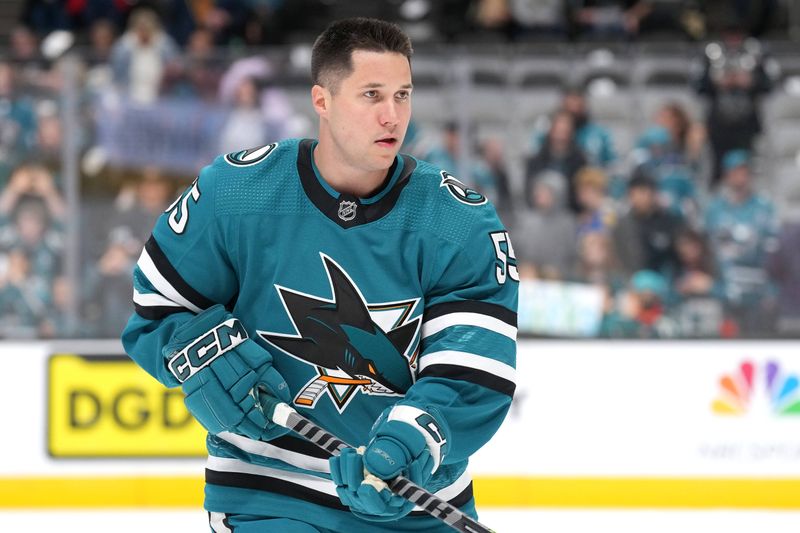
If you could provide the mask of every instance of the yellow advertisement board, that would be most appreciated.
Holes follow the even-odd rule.
[[[48,367],[48,451],[54,457],[200,457],[206,455],[205,431],[193,418],[183,404],[183,392],[178,389],[167,389],[125,356],[84,356],[73,354],[55,354],[50,357]]]

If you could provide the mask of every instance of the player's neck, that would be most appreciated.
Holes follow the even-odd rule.
[[[386,170],[378,170],[372,171],[363,169],[350,164],[332,149],[329,143],[320,142],[316,146],[312,155],[315,164],[321,178],[332,188],[338,192],[350,194],[360,198],[367,198],[383,184],[386,178]]]

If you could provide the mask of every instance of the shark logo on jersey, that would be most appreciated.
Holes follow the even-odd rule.
[[[339,206],[338,213],[339,218],[344,221],[350,221],[354,219],[356,215],[357,205],[354,201],[342,201]]]
[[[258,163],[270,155],[278,145],[276,142],[271,144],[231,153],[225,155],[225,160],[230,164],[236,166],[250,166]]]
[[[339,411],[343,412],[358,390],[363,394],[390,396],[404,394],[414,382],[412,368],[416,363],[417,354],[415,348],[422,317],[408,320],[418,302],[418,298],[399,302],[368,304],[350,276],[328,256],[320,253],[331,288],[333,299],[320,298],[276,285],[279,295],[297,333],[292,335],[261,331],[257,332],[264,340],[289,355],[314,367],[316,373],[293,400],[296,405],[313,408],[321,397],[327,394]]]
[[[464,184],[452,175],[445,171],[440,172],[442,179],[440,183],[440,187],[446,187],[451,194],[460,202],[469,205],[481,205],[487,203],[487,198],[480,193]]]

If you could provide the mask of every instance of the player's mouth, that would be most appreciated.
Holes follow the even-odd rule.
[[[396,146],[398,142],[397,138],[393,137],[386,137],[376,140],[375,143],[384,148],[392,148]]]

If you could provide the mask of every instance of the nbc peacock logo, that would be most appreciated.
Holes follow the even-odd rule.
[[[777,362],[769,361],[764,364],[760,368],[749,361],[743,361],[733,373],[722,375],[719,381],[720,390],[712,405],[713,412],[720,415],[743,415],[753,410],[754,405],[766,403],[774,414],[779,416],[800,415],[800,380],[797,375],[784,371]]]

